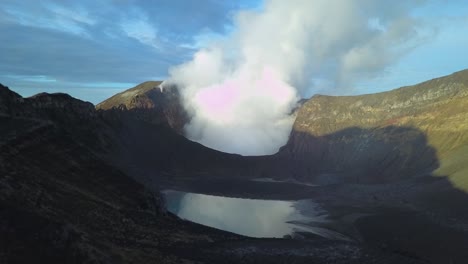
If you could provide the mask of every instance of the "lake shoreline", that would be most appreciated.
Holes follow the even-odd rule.
[[[321,227],[329,229],[349,237],[355,243],[381,251],[398,254],[419,261],[425,262],[430,260],[421,257],[429,251],[436,251],[432,247],[440,240],[445,242],[445,251],[428,255],[437,260],[435,263],[443,263],[440,259],[453,251],[449,248],[457,249],[453,258],[456,263],[465,257],[464,251],[458,248],[468,245],[468,238],[463,237],[463,233],[457,234],[456,229],[448,227],[434,221],[424,214],[418,203],[422,198],[414,194],[418,191],[403,193],[395,191],[407,186],[419,186],[410,181],[396,185],[367,185],[349,184],[318,186],[311,186],[285,182],[255,182],[244,180],[233,180],[221,187],[217,180],[209,180],[192,185],[188,184],[181,189],[205,194],[237,198],[292,201],[304,199],[312,199],[322,207],[327,213],[328,221],[323,223],[312,223],[317,227]],[[311,239],[318,239],[313,235],[304,235],[300,231],[296,237],[291,236],[292,240]],[[417,227],[420,222],[425,224],[413,230],[404,228],[398,229],[399,224]],[[390,227],[392,231],[391,233],[383,232]],[[400,237],[395,242],[392,237]],[[414,239],[407,236],[410,232]],[[378,240],[375,234],[380,234]],[[425,243],[430,240],[432,244]],[[420,182],[425,180],[420,178]]]

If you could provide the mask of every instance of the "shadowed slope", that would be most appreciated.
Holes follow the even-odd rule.
[[[357,96],[314,96],[300,108],[289,141],[274,158],[276,166],[268,172],[279,177],[290,177],[329,186],[312,191],[310,195],[325,203],[345,219],[352,218],[354,214],[373,212],[371,216],[359,217],[355,225],[368,243],[426,259],[430,263],[463,263],[467,257],[464,248],[468,247],[468,213],[466,207],[468,197],[468,69],[445,77],[383,93]]]
[[[309,100],[300,108],[288,143],[279,154],[287,159],[291,156],[302,159],[304,163],[312,163],[317,171],[359,171],[355,173],[364,173],[370,169],[379,167],[386,176],[380,180],[388,180],[429,173],[438,168],[435,174],[446,175],[460,188],[468,192],[468,181],[461,176],[468,168],[464,158],[468,157],[468,69],[445,77],[439,78],[413,86],[406,87],[383,93],[355,96],[315,96]],[[433,148],[440,164],[435,164],[433,159],[427,158],[432,153],[426,153],[426,143]],[[408,155],[418,157],[411,160],[401,158]],[[419,130],[425,135],[426,140],[417,135]],[[308,175],[300,175],[306,179]]]

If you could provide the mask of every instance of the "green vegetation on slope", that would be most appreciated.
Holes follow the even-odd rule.
[[[324,146],[316,149],[309,149],[305,152],[323,152],[326,157],[339,157],[330,159],[346,163],[347,159],[359,160],[367,162],[369,166],[377,166],[369,162],[370,156],[387,155],[379,149],[379,142],[386,143],[386,151],[392,150],[387,146],[393,145],[399,153],[394,155],[403,156],[411,152],[413,156],[421,155],[422,160],[424,153],[417,152],[431,148],[435,149],[438,165],[435,174],[449,176],[454,185],[468,192],[467,174],[468,168],[468,70],[464,70],[445,77],[435,79],[419,84],[381,93],[355,96],[315,96],[306,102],[298,112],[289,144],[289,149],[296,152],[305,151],[298,146],[306,141],[305,137],[309,136],[322,141]],[[420,174],[431,168],[431,159],[425,164],[420,164]],[[334,145],[352,149],[353,154],[337,151]],[[361,133],[340,133],[351,128],[359,128]],[[413,144],[416,132],[422,135],[420,144]],[[397,127],[405,128],[408,132],[400,133],[393,133]],[[402,159],[395,158],[395,161],[406,166]],[[373,144],[365,144],[372,138]],[[347,153],[348,157],[342,157],[343,153]],[[402,173],[398,169],[395,174]]]

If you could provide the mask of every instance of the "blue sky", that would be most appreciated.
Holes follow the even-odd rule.
[[[196,50],[214,38],[221,38],[232,30],[232,19],[236,11],[246,9],[262,9],[263,1],[169,0],[148,1],[136,0],[114,0],[92,1],[53,0],[47,1],[25,0],[1,0],[0,8],[0,82],[26,97],[41,92],[65,92],[84,100],[97,103],[116,93],[147,80],[160,80],[167,77],[169,67],[189,60]],[[421,19],[434,33],[423,43],[375,78],[362,80],[355,84],[354,93],[372,93],[408,85],[468,68],[468,5],[461,1],[441,1],[428,1],[422,8],[413,11],[415,16]]]

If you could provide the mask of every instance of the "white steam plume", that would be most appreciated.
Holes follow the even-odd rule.
[[[375,76],[420,42],[422,38],[419,22],[410,15],[410,11],[424,2],[419,0],[400,1],[374,0],[266,0],[263,11],[241,11],[234,18],[234,31],[224,39],[198,51],[191,61],[171,69],[169,83],[175,84],[180,88],[185,107],[192,115],[192,119],[185,129],[188,137],[205,145],[223,151],[251,155],[272,154],[287,141],[294,118],[290,114],[301,94],[319,88],[314,86],[314,80],[320,79],[332,84],[331,89],[350,88],[355,81]]]

